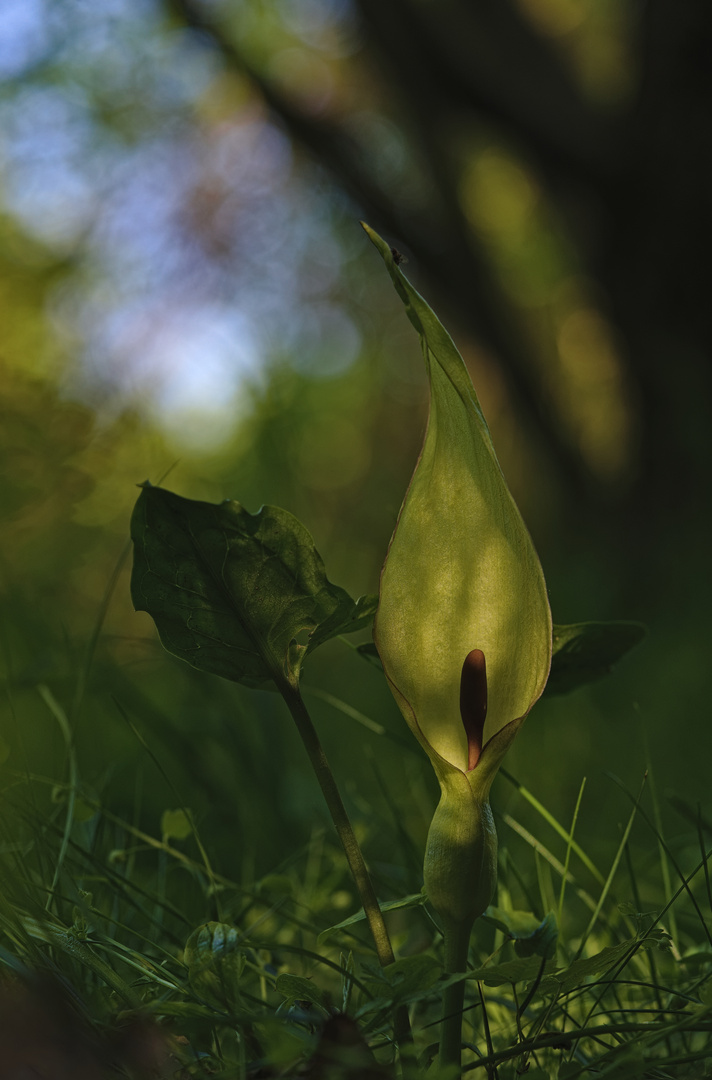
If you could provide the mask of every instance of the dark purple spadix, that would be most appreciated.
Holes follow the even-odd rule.
[[[460,689],[460,710],[468,744],[468,772],[475,768],[481,755],[484,725],[487,711],[487,685],[485,656],[481,649],[474,649],[467,656],[462,667]]]

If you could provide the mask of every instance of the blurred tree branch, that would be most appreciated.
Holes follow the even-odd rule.
[[[597,108],[586,99],[553,46],[528,21],[510,0],[450,1],[446,6],[417,4],[409,0],[356,0],[364,31],[364,52],[378,65],[386,90],[394,96],[436,196],[427,216],[410,210],[394,191],[377,182],[360,147],[341,124],[304,111],[255,68],[220,22],[195,0],[165,0],[172,15],[209,38],[227,62],[247,74],[294,139],[308,149],[355,201],[361,213],[414,254],[418,268],[456,323],[496,355],[517,412],[555,466],[561,486],[572,503],[606,504],[611,492],[597,486],[577,446],[561,428],[529,355],[530,348],[460,203],[457,134],[466,127],[493,127],[532,166],[574,243],[579,266],[593,282],[622,339],[622,354],[642,410],[640,473],[632,499],[646,515],[657,507],[661,480],[682,497],[681,474],[696,477],[694,439],[687,446],[667,420],[671,407],[692,409],[694,431],[703,423],[699,407],[686,396],[685,378],[703,382],[702,401],[709,390],[702,359],[711,345],[703,283],[709,239],[712,162],[709,133],[712,77],[704,60],[712,40],[712,9],[698,0],[683,0],[673,7],[662,0],[651,0],[637,10],[633,46],[640,72],[636,94],[616,110]],[[679,376],[672,388],[669,377],[671,359]]]
[[[436,133],[437,119],[433,114],[430,124],[420,121],[420,132],[433,172],[441,203],[429,220],[416,219],[401,210],[397,192],[385,192],[363,166],[363,152],[350,136],[328,120],[305,114],[260,74],[219,25],[191,0],[166,0],[171,11],[194,30],[207,34],[226,60],[248,76],[295,140],[307,148],[333,175],[367,218],[401,241],[417,259],[419,268],[462,327],[496,354],[516,407],[549,455],[570,494],[574,497],[587,478],[583,464],[567,442],[550,414],[527,359],[528,348],[511,319],[506,302],[500,294],[464,218],[456,196],[455,176],[443,161],[447,160]]]
[[[400,74],[407,73],[409,89],[422,106],[428,93],[434,93],[442,114],[468,113],[497,125],[505,136],[514,140],[552,185],[560,185],[561,175],[587,183],[608,169],[610,129],[588,104],[554,48],[530,26],[509,0],[481,0],[477,5],[451,0],[446,18],[442,10],[401,0],[391,0],[385,5],[376,0],[356,0],[381,58]]]

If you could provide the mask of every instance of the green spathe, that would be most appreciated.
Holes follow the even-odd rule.
[[[544,576],[531,540],[502,474],[481,408],[463,361],[447,331],[396,265],[389,247],[369,228],[365,230],[380,252],[420,338],[431,388],[430,415],[424,445],[401,510],[382,574],[374,637],[389,682],[404,716],[429,755],[439,776],[453,767],[465,773],[485,797],[497,767],[517,729],[544,689],[551,663],[552,626]],[[486,658],[488,704],[482,754],[475,768],[468,770],[468,742],[460,710],[460,682],[464,661],[475,648]]]

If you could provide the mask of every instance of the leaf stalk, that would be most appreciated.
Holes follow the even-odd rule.
[[[303,701],[298,687],[285,679],[276,683],[294,720],[325,800],[333,823],[341,843],[358,892],[381,966],[386,967],[395,962],[393,948],[366,864],[325,753],[309,713]],[[395,1042],[400,1047],[411,1040],[410,1024],[406,1005],[396,1008],[394,1028]]]
[[[298,688],[286,681],[278,686],[294,720],[325,800],[348,862],[375,945],[380,964],[385,967],[394,962],[395,958],[389,936],[364,859],[325,753],[309,713],[304,703]]]

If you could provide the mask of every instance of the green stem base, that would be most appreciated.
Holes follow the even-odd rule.
[[[443,1010],[439,1057],[440,1067],[450,1067],[453,1080],[461,1075],[461,1056],[462,1022],[465,988],[465,981],[463,980],[444,989],[442,1002]],[[464,923],[446,923],[444,927],[445,955],[444,959],[445,973],[449,975],[466,972],[470,937],[474,920],[468,920]]]

